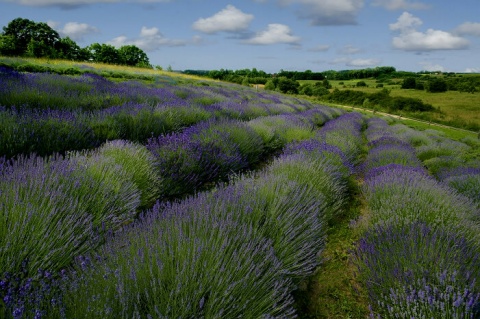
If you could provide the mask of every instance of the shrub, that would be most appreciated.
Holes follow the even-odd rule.
[[[415,89],[417,83],[416,78],[412,77],[408,77],[404,79],[402,84],[401,87],[403,89]]]
[[[451,189],[440,184],[427,174],[426,170],[392,164],[371,170],[365,177],[365,181],[362,187],[362,191],[369,205],[371,212],[371,225],[388,223],[409,224],[415,221],[421,221],[434,228],[439,227],[446,228],[457,225],[463,225],[467,228],[475,229],[478,217],[470,202],[466,198],[455,193]]]
[[[261,237],[255,228],[234,221],[232,207],[221,202],[211,201],[203,194],[179,203],[165,206],[157,205],[131,229],[120,237],[114,239],[101,250],[102,259],[92,260],[93,266],[85,271],[81,277],[74,278],[70,289],[65,297],[67,317],[84,318],[123,318],[157,316],[172,317],[242,317],[255,318],[265,316],[288,316],[293,314],[290,282],[281,273],[281,267],[271,247],[271,242]],[[241,206],[241,198],[237,194],[236,199]]]
[[[399,224],[378,225],[368,230],[358,244],[357,257],[357,264],[366,280],[368,293],[374,305],[375,312],[386,318],[430,317],[435,318],[443,316],[473,318],[474,307],[480,298],[480,286],[475,280],[480,274],[478,246],[454,230],[445,230],[420,222],[414,222],[410,224]]]
[[[444,79],[438,78],[432,78],[427,82],[427,86],[426,87],[427,91],[431,93],[435,93],[446,92],[448,87],[447,88],[447,83]]]
[[[5,165],[0,173],[0,239],[2,246],[0,253],[0,277],[7,273],[13,276],[21,274],[35,278],[39,269],[52,271],[61,269],[67,266],[72,262],[74,257],[87,251],[95,245],[93,231],[94,214],[89,214],[88,207],[89,195],[77,187],[85,182],[84,171],[77,175],[70,162],[59,158],[50,163],[36,156],[28,158],[22,157]]]
[[[365,81],[360,81],[356,83],[356,87],[367,87],[367,85]]]
[[[114,164],[119,165],[132,176],[132,180],[140,191],[140,208],[148,208],[152,206],[159,197],[162,187],[165,187],[158,176],[155,168],[153,155],[142,145],[127,141],[121,140],[114,140],[106,143],[99,148],[97,152],[99,156],[112,159]]]

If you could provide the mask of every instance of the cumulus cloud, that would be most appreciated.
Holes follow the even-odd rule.
[[[300,38],[296,36],[292,35],[292,31],[287,25],[279,24],[269,24],[267,29],[259,32],[253,37],[243,42],[250,44],[263,45],[267,45],[281,43],[293,44],[297,44],[300,42]]]
[[[170,39],[166,37],[160,32],[158,28],[153,27],[153,28],[142,27],[139,37],[130,39],[125,36],[121,36],[117,37],[107,43],[119,47],[125,45],[134,45],[147,52],[155,51],[156,50],[163,46],[182,46],[187,44],[187,41],[182,40]]]
[[[420,62],[419,65],[421,65],[423,70],[431,72],[439,71],[437,72],[443,72],[447,71],[445,67],[441,65],[432,63],[432,62],[427,61],[429,62]]]
[[[308,49],[308,51],[315,52],[324,52],[329,50],[330,49],[330,45],[318,45],[312,48]]]
[[[465,73],[480,73],[480,68],[466,68]]]
[[[389,25],[391,30],[399,32],[399,36],[394,37],[392,43],[394,48],[406,51],[422,51],[445,50],[464,49],[469,46],[469,41],[461,37],[445,31],[439,30],[429,29],[425,32],[421,32],[415,29],[423,24],[422,20],[405,11],[398,19],[397,22]]]
[[[279,2],[285,5],[296,4],[300,5],[299,17],[309,20],[312,25],[320,26],[327,25],[353,25],[357,24],[356,18],[360,10],[364,4],[364,0],[321,0],[323,1],[315,0],[279,0]]]
[[[342,64],[349,67],[359,67],[364,68],[368,67],[377,66],[381,63],[381,60],[377,59],[353,59],[346,57],[339,57],[341,58],[336,58],[330,61],[329,64],[333,65]]]
[[[134,3],[156,3],[169,2],[172,0],[0,0],[0,2],[13,2],[17,4],[29,6],[55,6],[64,8],[69,9],[81,6],[98,3],[119,3],[123,2]]]
[[[338,53],[343,54],[347,54],[347,55],[360,53],[361,51],[361,49],[359,48],[357,48],[351,45],[348,45],[338,50]]]
[[[91,26],[85,23],[72,22],[68,22],[62,27],[64,28],[57,29],[61,36],[65,37],[66,36],[70,37],[72,40],[77,41],[83,41],[85,36],[92,34],[98,33],[99,29],[93,26]]]
[[[349,61],[345,64],[348,66],[355,67],[368,67],[377,66],[382,62],[378,59],[354,59]]]
[[[210,17],[206,18],[201,18],[194,22],[193,27],[194,29],[202,32],[211,34],[219,32],[240,32],[247,29],[254,16],[250,14],[246,14],[232,5],[228,5],[228,6],[219,12]]]
[[[480,23],[465,22],[454,30],[455,34],[462,35],[466,35],[479,36],[480,38]]]
[[[421,2],[412,2],[405,0],[374,0],[372,3],[373,6],[378,6],[383,7],[388,10],[415,10],[428,9],[430,6]]]

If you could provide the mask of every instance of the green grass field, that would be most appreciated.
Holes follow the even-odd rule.
[[[388,83],[382,83],[384,87],[377,87],[378,84],[375,79],[362,80],[367,84],[367,87],[357,87],[356,85],[360,80],[339,81],[335,80],[329,81],[333,89],[337,88],[338,90],[346,89],[370,93],[374,93],[384,88],[390,90],[390,95],[413,98],[417,98],[434,106],[439,112],[429,112],[428,116],[432,122],[437,122],[459,127],[463,126],[468,123],[480,125],[480,93],[470,93],[454,91],[449,91],[442,93],[430,93],[426,91],[409,89],[401,89],[402,79],[393,80]],[[299,81],[305,83],[310,81]]]

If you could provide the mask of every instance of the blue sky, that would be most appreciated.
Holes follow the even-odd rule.
[[[480,0],[231,0],[7,0],[0,0],[0,26],[5,26],[17,16],[39,22],[46,22],[63,36],[69,36],[83,47],[96,42],[117,45],[135,44],[147,53],[152,64],[176,70],[195,69],[199,70],[255,68],[273,73],[282,70],[311,70],[315,72],[383,66],[394,66],[397,70],[416,71],[480,72]]]

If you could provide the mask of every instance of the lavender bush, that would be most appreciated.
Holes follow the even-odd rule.
[[[367,172],[375,168],[385,166],[385,165],[396,164],[411,167],[422,167],[422,164],[415,154],[414,148],[409,145],[401,143],[396,144],[392,143],[380,144],[383,139],[379,139],[375,144],[376,146],[370,150],[359,170],[363,172]]]
[[[326,221],[329,221],[339,213],[346,203],[347,197],[347,182],[344,178],[339,168],[331,164],[329,160],[320,158],[316,159],[304,154],[294,154],[280,157],[269,166],[268,172],[276,176],[283,176],[302,185],[307,185],[312,188],[311,192],[315,192],[316,196],[322,197],[325,203],[325,207],[322,213]]]
[[[359,156],[362,151],[363,140],[362,138],[361,131],[363,127],[364,121],[362,117],[359,113],[346,113],[333,120],[327,122],[321,130],[316,134],[315,138],[322,142],[339,148],[345,155],[350,162],[357,164]]]
[[[233,212],[225,209],[222,203],[209,202],[204,194],[182,202],[164,207],[158,205],[130,230],[111,242],[102,249],[102,257],[92,261],[94,265],[84,275],[73,282],[71,290],[65,298],[67,317],[88,318],[175,317],[181,318],[194,317],[250,317],[255,318],[264,316],[283,317],[293,317],[292,300],[288,293],[290,285],[289,281],[280,275],[280,264],[274,254],[270,241],[263,239],[254,228],[244,224],[234,223]]]
[[[423,221],[430,224],[448,228],[451,225],[464,224],[466,225],[478,218],[478,214],[467,199],[454,193],[447,187],[443,186],[420,170],[404,166],[386,166],[372,171],[365,178],[365,182],[362,187],[362,191],[368,203],[371,214],[371,220],[372,224],[391,221],[410,223],[416,221]]]
[[[440,317],[451,318],[474,318],[473,309],[480,296],[480,287],[477,281],[480,275],[480,257],[478,244],[461,235],[461,230],[446,230],[435,228],[421,222],[414,222],[410,224],[403,224],[377,225],[368,230],[358,244],[357,256],[362,275],[365,279],[370,298],[375,304],[376,311],[383,318],[415,318],[419,317],[434,318]]]
[[[74,256],[88,251],[93,244],[94,236],[94,218],[88,211],[88,195],[82,193],[72,197],[68,195],[77,193],[78,183],[83,183],[82,178],[78,178],[72,165],[66,160],[58,159],[51,163],[37,157],[33,156],[29,158],[21,158],[6,165],[0,173],[0,216],[1,220],[0,227],[0,263],[1,275],[8,273],[14,275],[22,272],[29,276],[34,276],[38,269],[58,270],[66,266],[72,261]]]
[[[164,186],[157,174],[155,167],[155,159],[145,146],[131,142],[122,140],[115,140],[104,144],[98,149],[97,154],[101,157],[113,159],[113,165],[120,165],[124,170],[130,174],[133,182],[140,192],[140,208],[151,208],[160,195],[161,190]]]

